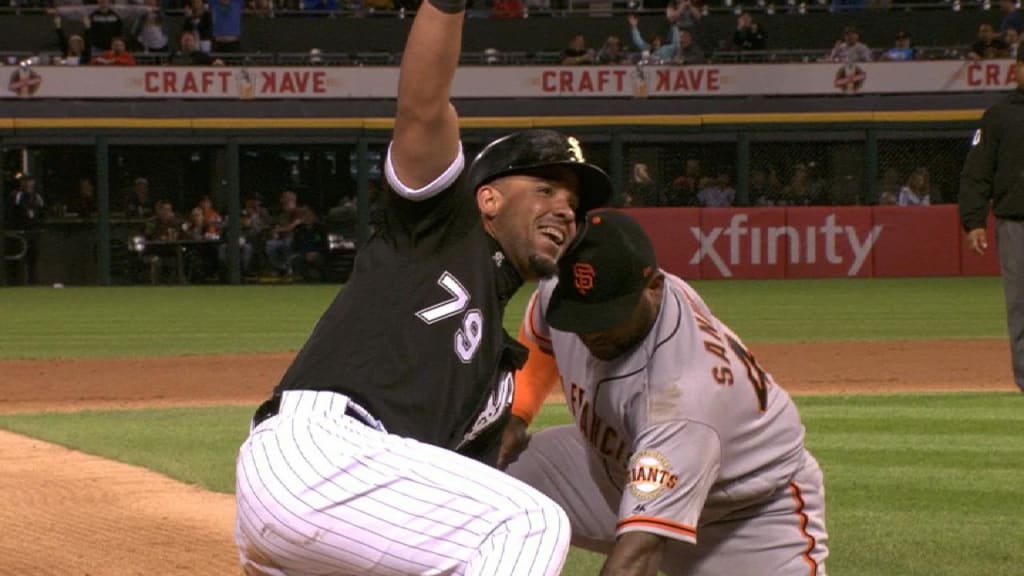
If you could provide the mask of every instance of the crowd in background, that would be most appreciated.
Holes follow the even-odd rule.
[[[416,10],[417,0],[214,0],[208,3],[199,0],[97,0],[13,0],[23,6],[44,6],[53,15],[60,58],[49,62],[71,65],[133,65],[139,54],[155,55],[145,63],[188,65],[224,64],[226,57],[246,51],[242,14],[270,16],[277,11],[315,15],[366,15],[368,10],[401,17],[404,10]],[[725,38],[707,33],[702,24],[710,5],[703,0],[657,0],[653,2],[622,4],[624,8],[642,7],[644,14],[664,13],[662,24],[642,29],[634,12],[624,16],[620,33],[594,39],[586,30],[569,31],[559,60],[566,65],[616,65],[638,63],[669,64],[702,64],[722,54],[753,53],[785,48],[785,41],[771,41],[759,20],[774,13],[773,3],[753,3],[749,9],[735,2],[735,28]],[[809,61],[831,61],[855,64],[870,61],[908,61],[922,58],[917,42],[930,43],[928,38],[912,38],[905,30],[896,31],[888,45],[869,46],[856,27],[843,25],[837,17],[835,44],[805,58]],[[975,38],[963,38],[961,57],[970,59],[1015,58],[1024,21],[1016,0],[981,0],[993,4],[992,22],[980,25]],[[468,14],[496,18],[527,18],[531,9],[545,13],[566,8],[570,4],[553,0],[477,0]],[[850,12],[870,7],[862,1],[836,0],[830,6],[834,12]],[[312,48],[305,64],[327,64],[319,49]],[[804,2],[780,2],[780,10],[800,10]],[[170,30],[182,30],[181,34],[172,38]],[[180,26],[168,26],[175,18]],[[501,62],[496,57],[487,62]]]
[[[239,220],[241,271],[249,281],[320,282],[339,279],[331,267],[335,257],[350,258],[355,249],[357,230],[356,203],[351,197],[344,197],[322,217],[314,207],[299,202],[298,194],[291,190],[284,190],[267,207],[260,194],[249,194],[244,199]],[[193,206],[177,206],[167,195],[153,194],[147,178],[140,176],[132,180],[130,189],[112,199],[111,218],[121,229],[141,262],[150,267],[154,281],[177,281],[191,283],[224,282],[228,271],[227,228],[229,221],[225,209],[216,207],[210,195],[202,194]],[[28,251],[23,259],[28,283],[35,283],[38,235],[50,224],[65,224],[71,222],[97,222],[96,188],[91,177],[81,177],[75,190],[63,195],[53,194],[47,199],[35,176],[21,174],[6,199],[4,227],[26,239]]]

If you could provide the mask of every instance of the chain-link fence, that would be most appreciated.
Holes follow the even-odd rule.
[[[955,203],[963,161],[969,149],[970,129],[881,131],[863,130],[695,133],[581,132],[587,159],[607,170],[615,180],[619,206],[676,206],[699,207]],[[184,225],[204,197],[211,197],[213,210],[230,222],[231,188],[226,185],[229,161],[223,146],[150,145],[144,146],[110,146],[106,173],[109,215],[104,222],[97,208],[97,153],[90,145],[8,148],[3,161],[5,197],[11,198],[22,173],[32,174],[45,200],[45,217],[26,234],[13,226],[9,209],[6,229],[15,234],[13,252],[21,238],[30,240],[28,257],[6,259],[7,282],[96,284],[102,276],[101,241],[109,239],[110,278],[115,283],[228,281],[229,259],[222,227],[217,246],[198,257],[199,247],[174,246],[169,255],[156,254],[150,242],[156,201],[168,201],[177,226]],[[268,244],[283,216],[282,197],[285,190],[294,192],[299,207],[308,208],[328,240],[325,279],[345,277],[332,267],[335,261],[350,267],[354,241],[366,237],[377,193],[384,187],[382,167],[386,148],[386,134],[366,145],[366,194],[360,194],[359,147],[356,143],[255,145],[239,146],[239,206],[242,278],[257,282],[275,273],[274,256]],[[500,132],[467,133],[466,152],[470,160],[482,145]],[[254,232],[253,214],[265,210],[262,236]],[[142,203],[148,207],[140,213],[134,205]]]
[[[705,207],[750,206],[849,205],[955,203],[961,167],[969,147],[969,133],[892,132],[880,135],[874,152],[863,134],[826,133],[752,134],[748,157],[743,159],[736,141],[716,142],[668,141],[633,144],[624,148],[625,184],[621,204],[625,206],[684,206]],[[745,162],[746,174],[740,173]]]

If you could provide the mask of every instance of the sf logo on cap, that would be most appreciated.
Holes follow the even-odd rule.
[[[580,163],[584,163],[585,161],[580,143],[575,137],[570,137],[566,139],[569,146],[568,151],[573,161]]]
[[[575,264],[573,268],[574,276],[574,285],[577,291],[583,296],[592,289],[594,285],[595,271],[591,263],[581,262]]]

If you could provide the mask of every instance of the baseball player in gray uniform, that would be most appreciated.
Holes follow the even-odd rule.
[[[620,211],[594,212],[559,263],[559,278],[541,282],[530,302],[521,334],[532,351],[525,370],[517,379],[517,392],[560,379],[575,425],[548,428],[527,439],[524,427],[537,406],[514,405],[515,427],[506,431],[502,464],[508,473],[542,491],[567,511],[572,527],[572,544],[608,555],[602,574],[655,576],[659,569],[670,576],[824,575],[828,552],[824,513],[825,496],[821,469],[804,445],[804,429],[794,403],[754,359],[738,337],[714,316],[699,295],[686,282],[658,268],[651,242],[639,224]],[[532,403],[546,395],[532,390]]]

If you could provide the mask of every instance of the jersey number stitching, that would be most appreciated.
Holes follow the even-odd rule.
[[[428,325],[430,325],[465,312],[460,327],[454,334],[454,350],[460,361],[467,364],[471,362],[483,340],[483,313],[478,309],[466,310],[471,299],[469,291],[450,273],[446,271],[438,279],[437,284],[450,294],[452,298],[420,310],[414,314]]]
[[[759,410],[764,413],[767,408],[767,388],[770,383],[769,378],[766,372],[758,363],[754,357],[744,345],[730,335],[727,335],[727,339],[733,352],[742,361],[746,368],[748,376],[757,397]]]
[[[438,304],[428,307],[416,312],[416,316],[429,325],[458,314],[465,310],[470,300],[470,295],[467,289],[449,272],[445,271],[436,283],[452,296],[452,298]]]

